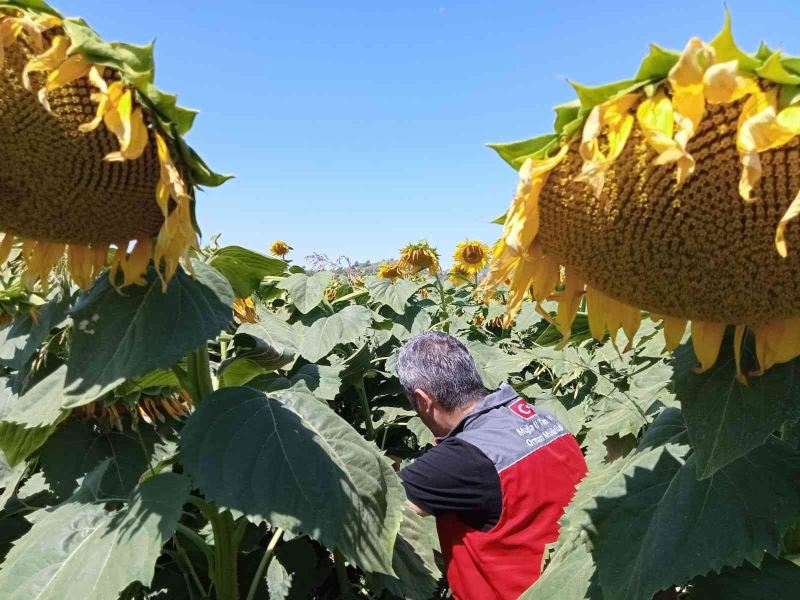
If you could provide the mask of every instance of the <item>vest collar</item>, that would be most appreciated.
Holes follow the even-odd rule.
[[[508,383],[503,382],[497,390],[489,394],[476,404],[470,412],[462,418],[454,428],[445,436],[436,440],[440,442],[458,433],[467,427],[469,423],[483,413],[493,408],[506,404],[519,397],[517,393]]]

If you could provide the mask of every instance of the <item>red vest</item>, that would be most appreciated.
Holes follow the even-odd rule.
[[[492,460],[498,471],[502,492],[502,513],[498,522],[491,530],[484,532],[469,527],[453,514],[437,517],[437,527],[442,551],[446,564],[446,575],[454,597],[458,600],[516,599],[539,578],[544,547],[558,538],[558,522],[575,492],[575,488],[586,473],[585,460],[575,439],[553,415],[537,408],[518,398],[509,386],[504,386],[477,406],[448,436],[458,436],[477,447]]]

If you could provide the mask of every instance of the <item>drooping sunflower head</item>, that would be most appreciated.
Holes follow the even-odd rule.
[[[435,248],[431,247],[426,241],[422,241],[416,244],[410,244],[401,249],[400,259],[397,264],[400,272],[406,275],[414,275],[426,269],[432,276],[440,271],[440,267],[439,256]]]
[[[548,316],[568,340],[573,320],[585,294],[591,332],[598,340],[623,330],[630,342],[639,327],[642,309],[663,320],[667,350],[678,345],[689,322],[701,371],[716,362],[726,325],[734,325],[737,366],[745,332],[753,332],[760,371],[800,355],[800,186],[800,70],[800,61],[762,47],[756,55],[745,54],[734,44],[727,14],[723,30],[709,45],[694,37],[680,53],[653,46],[633,79],[595,88],[575,85],[579,100],[557,107],[556,133],[525,142],[495,145],[497,152],[521,173],[517,191],[505,218],[503,235],[481,288],[487,294],[510,277],[509,318],[513,316],[529,291],[537,301],[557,300],[557,314]]]
[[[465,284],[469,281],[472,274],[469,270],[457,262],[451,268],[448,274],[448,277],[453,285],[458,286]]]
[[[111,260],[115,284],[117,269],[124,275],[123,285],[139,283],[152,258],[165,284],[198,241],[194,223],[194,192],[196,185],[220,185],[226,178],[213,173],[182,139],[193,123],[195,112],[176,106],[176,97],[165,94],[154,86],[152,48],[105,42],[80,19],[65,18],[39,0],[0,4],[0,160],[5,166],[0,184],[0,263],[6,260],[15,241],[21,244],[27,286],[46,281],[51,270],[66,255],[66,267],[77,285],[86,288]]]
[[[455,264],[459,266],[470,274],[476,274],[483,270],[489,261],[490,255],[490,251],[487,245],[476,240],[467,240],[458,244],[454,252],[453,257]]]
[[[377,272],[377,277],[387,279],[389,279],[394,282],[398,278],[402,278],[402,273],[401,273],[397,262],[388,262],[380,265]]]
[[[276,256],[281,258],[287,255],[293,248],[285,242],[281,240],[275,240],[270,246],[270,251],[272,255]]]

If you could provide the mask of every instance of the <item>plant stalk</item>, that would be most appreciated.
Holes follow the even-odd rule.
[[[364,418],[366,430],[366,436],[368,440],[373,440],[375,437],[375,432],[371,417],[371,411],[366,393],[364,381],[363,377],[354,386],[361,402],[364,414]]]
[[[212,382],[208,350],[206,345],[204,345],[189,354],[187,358],[188,382],[191,389],[188,390],[195,404],[199,404],[204,398],[214,391]]]
[[[176,538],[174,541],[180,563],[183,563],[190,576],[193,583],[194,583],[198,590],[202,599],[208,599],[208,594],[201,582],[198,575],[187,554]]]
[[[212,505],[201,499],[191,495],[189,500],[193,505],[197,506],[211,525],[214,538],[214,567],[213,578],[215,593],[217,600],[238,600],[238,578],[237,567],[239,543],[244,529],[235,525],[231,513],[227,510],[220,512]]]
[[[265,571],[272,559],[276,547],[283,535],[285,529],[277,528],[274,532],[258,566],[255,574],[252,580],[250,588],[247,596],[247,600],[254,600],[258,585]]]

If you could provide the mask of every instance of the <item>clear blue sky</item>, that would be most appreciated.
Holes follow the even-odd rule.
[[[142,44],[156,38],[157,83],[166,91],[179,93],[182,104],[202,110],[188,139],[216,170],[235,173],[237,179],[199,196],[198,216],[205,238],[221,231],[223,242],[265,251],[271,241],[281,237],[295,247],[298,260],[314,251],[361,260],[392,257],[408,241],[426,238],[440,249],[447,265],[454,244],[468,236],[492,242],[501,230],[488,222],[505,211],[515,188],[516,176],[484,143],[525,138],[551,131],[552,106],[575,97],[565,78],[588,84],[599,84],[632,76],[651,41],[680,50],[692,34],[709,41],[722,26],[722,0],[618,1],[466,1],[444,0],[303,1],[137,0],[131,1],[61,0],[54,3],[66,15],[82,15],[103,37]],[[796,0],[729,0],[737,42],[748,51],[756,49],[760,40],[800,54],[800,42],[795,42],[800,5]]]

